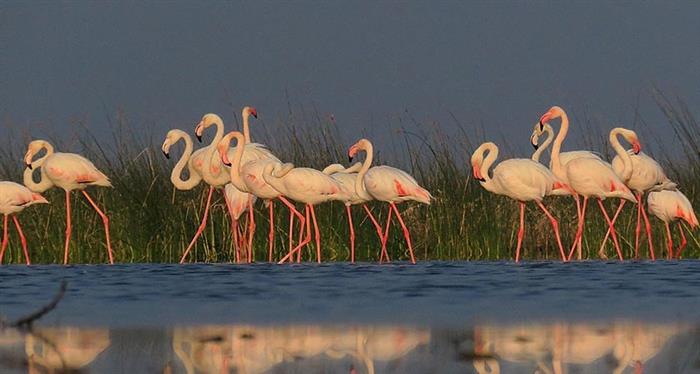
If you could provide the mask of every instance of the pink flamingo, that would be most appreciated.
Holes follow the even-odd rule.
[[[641,216],[644,219],[651,260],[655,259],[651,233],[651,226],[642,201],[642,198],[645,192],[663,190],[672,190],[676,189],[676,184],[669,179],[659,164],[653,159],[642,152],[635,153],[634,149],[626,151],[630,156],[632,164],[632,172],[629,179],[625,181],[627,186],[634,191],[637,201],[637,223],[635,231],[635,257],[639,258],[639,242],[641,230]],[[624,168],[624,163],[620,157],[616,156],[612,162],[612,167],[618,175],[622,175]],[[619,213],[623,204],[621,204],[614,216],[616,217]],[[600,252],[604,249],[605,239]],[[607,239],[609,231],[605,238]]]
[[[682,241],[675,256],[679,258],[687,243],[680,220],[686,221],[694,230],[698,225],[698,220],[694,212],[692,205],[686,196],[681,192],[677,190],[662,190],[660,191],[653,191],[649,193],[647,199],[649,211],[666,224],[665,227],[668,240],[668,259],[673,258],[673,243],[669,223],[678,220],[678,229]]]
[[[34,193],[26,187],[14,182],[4,181],[0,181],[0,214],[4,214],[2,247],[0,251],[0,264],[2,264],[7,245],[9,240],[8,233],[8,219],[11,214],[20,239],[25,259],[27,265],[31,264],[27,247],[26,239],[21,228],[19,221],[16,215],[27,207],[34,204],[41,203],[49,203],[46,199],[38,193]]]
[[[509,197],[519,202],[520,208],[520,223],[517,238],[516,257],[515,261],[519,263],[521,246],[524,235],[524,222],[525,202],[534,201],[547,217],[551,223],[563,261],[567,261],[560,238],[558,222],[542,203],[542,199],[547,195],[558,194],[564,191],[564,185],[554,176],[550,170],[538,162],[528,159],[509,159],[501,162],[493,169],[493,175],[489,177],[489,170],[498,156],[498,148],[493,142],[486,142],[476,149],[472,155],[471,160],[473,175],[487,191]],[[483,157],[487,151],[488,155]]]
[[[412,176],[399,169],[387,166],[380,166],[370,167],[373,160],[373,145],[368,139],[361,139],[349,148],[350,161],[361,150],[366,151],[366,156],[355,182],[356,193],[363,199],[368,200],[372,199],[389,203],[389,209],[386,228],[383,236],[380,262],[384,255],[389,261],[388,253],[385,249],[392,217],[393,210],[403,230],[404,237],[408,245],[411,263],[416,263],[409,232],[397,208],[396,203],[411,200],[429,205],[433,198],[430,192],[420,186]]]
[[[594,197],[598,199],[599,206],[610,228],[619,259],[623,260],[614,226],[603,205],[602,200],[606,198],[619,198],[636,201],[633,194],[623,182],[631,171],[631,161],[629,156],[615,139],[613,146],[625,165],[625,172],[622,179],[615,173],[611,165],[599,159],[586,157],[573,159],[564,165],[560,158],[560,149],[568,131],[569,123],[567,114],[560,107],[554,106],[547,111],[539,120],[543,124],[555,118],[561,118],[561,127],[554,142],[551,156],[552,160],[552,171],[555,176],[565,175],[568,187],[573,192],[576,200],[578,219],[578,226],[573,245],[567,258],[571,259],[574,250],[578,247],[578,259],[582,258],[581,246],[584,224],[585,211],[589,197]],[[641,148],[634,132],[627,130],[634,147],[637,151]],[[583,196],[583,204],[580,204],[579,195]]]
[[[542,153],[546,150],[553,140],[554,136],[554,131],[552,127],[549,123],[536,123],[530,139],[531,143],[535,150],[530,158],[538,163]],[[575,151],[560,152],[559,157],[562,165],[566,165],[570,161],[577,158],[590,158],[601,159],[600,156],[590,151],[582,150]],[[544,133],[548,134],[545,140],[542,144],[538,144],[539,137]],[[549,168],[552,169],[552,161],[550,156]]]
[[[162,147],[162,151],[166,158],[170,159],[170,148],[179,141],[183,140],[185,144],[185,149],[181,157],[172,170],[170,179],[173,185],[180,190],[190,190],[197,186],[202,180],[202,167],[205,154],[208,147],[201,148],[193,152],[193,143],[191,137],[183,131],[178,129],[172,129],[167,134]],[[242,245],[239,241],[239,232],[238,221],[240,217],[249,207],[250,200],[255,201],[255,197],[237,190],[231,184],[226,184],[224,188],[224,193],[228,211],[232,218],[232,227],[233,239],[236,255],[236,261],[240,263],[240,252]],[[188,175],[187,179],[182,179],[182,171],[186,165],[188,169]]]
[[[271,164],[281,164],[280,160],[273,156],[265,158],[243,160],[245,151],[240,145],[245,143],[245,136],[239,132],[234,131],[225,135],[219,143],[218,148],[219,154],[224,164],[230,167],[230,179],[232,183],[237,189],[250,193],[258,198],[262,199],[268,204],[270,217],[268,259],[271,263],[273,256],[274,234],[273,200],[278,199],[290,209],[290,220],[296,215],[303,224],[305,219],[301,213],[297,211],[293,204],[286,199],[279,191],[271,186],[263,177],[263,171],[266,165]],[[227,151],[233,138],[238,142],[231,162]],[[283,173],[292,168],[294,165],[286,164]],[[292,224],[290,224],[290,247],[292,235],[291,228]],[[252,241],[252,236],[249,236],[249,242]],[[254,222],[251,214],[250,221]],[[249,248],[253,245],[251,242]],[[252,212],[252,208],[248,211]]]
[[[210,187],[202,220],[193,238],[184,252],[180,262],[183,263],[206,226],[209,209],[211,205],[211,200],[214,189],[220,188],[230,182],[229,172],[222,163],[220,157],[215,157],[216,146],[223,137],[224,127],[222,119],[216,114],[210,113],[204,115],[202,119],[196,127],[195,133],[199,141],[201,141],[204,130],[211,126],[216,126],[216,131],[215,136],[210,145],[204,151],[201,167],[201,174],[202,178]],[[245,155],[246,159],[264,158],[272,156],[268,150],[257,144],[252,143],[245,145]],[[245,112],[257,116],[257,112],[244,109],[244,124],[247,120],[247,116]],[[227,206],[230,206],[230,202],[226,201]],[[254,235],[249,231],[248,235]],[[223,198],[227,199],[226,194]]]
[[[355,263],[355,234],[351,211],[351,206],[362,204],[363,208],[373,224],[381,241],[383,240],[382,229],[378,222],[365,203],[371,201],[365,199],[358,194],[356,188],[356,181],[359,176],[358,172],[362,166],[361,162],[347,168],[340,164],[332,164],[325,168],[322,172],[334,179],[346,190],[347,195],[349,199],[343,202],[346,207],[350,234],[351,263]]]
[[[311,241],[311,232],[310,222],[313,222],[315,234],[317,257],[317,262],[321,263],[321,250],[320,235],[315,213],[314,206],[321,203],[333,200],[343,201],[349,198],[348,194],[337,181],[320,171],[309,168],[291,168],[278,163],[266,163],[262,175],[265,181],[284,196],[291,199],[305,204],[306,219],[301,222],[300,233],[306,228],[306,237],[284,257],[277,263],[283,263]]]
[[[41,193],[54,186],[64,189],[66,199],[66,225],[64,255],[64,264],[68,264],[69,256],[69,246],[72,230],[71,219],[70,192],[74,190],[80,190],[90,204],[102,218],[105,232],[107,250],[110,264],[114,263],[109,231],[109,220],[107,216],[98,206],[85,190],[87,186],[93,186],[112,187],[109,178],[99,170],[91,161],[77,154],[54,152],[54,147],[45,140],[35,140],[30,143],[24,159],[27,168],[24,172],[24,183],[31,191]],[[38,183],[33,180],[33,170],[40,168],[41,179]],[[43,149],[47,150],[45,155],[32,162],[33,157]]]

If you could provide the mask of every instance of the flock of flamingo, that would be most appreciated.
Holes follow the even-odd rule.
[[[184,152],[172,170],[171,181],[178,190],[192,190],[203,181],[210,186],[201,222],[179,261],[183,264],[206,226],[214,190],[221,190],[231,219],[231,229],[237,262],[253,262],[254,210],[256,199],[261,199],[269,212],[268,261],[274,260],[274,203],[277,199],[289,209],[288,252],[277,263],[301,261],[302,250],[311,242],[313,226],[317,262],[321,263],[321,240],[314,206],[329,201],[342,201],[346,207],[350,236],[350,260],[355,261],[355,237],[351,211],[352,205],[361,205],[375,228],[381,244],[379,262],[390,261],[386,248],[390,225],[394,215],[402,229],[412,264],[415,260],[409,231],[396,205],[408,199],[429,205],[434,197],[406,172],[390,166],[373,166],[373,145],[368,139],[361,139],[348,149],[349,161],[361,151],[366,152],[365,161],[346,167],[335,163],[321,171],[284,163],[263,145],[251,141],[249,118],[258,116],[255,108],[246,106],[242,109],[243,132],[233,131],[225,134],[223,120],[216,114],[205,114],[195,128],[196,138],[201,142],[204,131],[215,125],[216,133],[210,144],[195,151],[192,139],[184,130],[169,130],[161,150],[168,159],[171,147],[182,139],[185,146]],[[498,147],[489,141],[476,149],[471,158],[474,178],[488,191],[515,199],[520,203],[520,225],[517,236],[516,263],[519,259],[524,231],[525,202],[534,201],[551,222],[562,260],[570,261],[576,251],[578,260],[582,258],[581,246],[588,198],[596,198],[609,228],[598,253],[605,258],[605,242],[611,235],[619,260],[623,258],[614,224],[627,199],[637,205],[637,223],[634,255],[638,257],[642,217],[645,222],[650,258],[655,259],[651,236],[651,227],[642,199],[647,192],[648,209],[665,223],[668,240],[668,258],[680,257],[686,242],[682,226],[678,222],[682,243],[675,253],[669,223],[683,219],[693,228],[699,224],[690,202],[667,177],[658,163],[643,153],[637,135],[631,130],[617,127],[610,132],[610,141],[617,154],[611,163],[604,162],[596,153],[588,151],[559,152],[569,129],[568,117],[562,108],[555,106],[542,115],[531,136],[531,142],[536,150],[531,159],[510,159],[501,162],[489,173],[498,155]],[[7,181],[0,182],[0,213],[4,214],[3,237],[0,258],[1,263],[8,244],[8,223],[11,215],[20,238],[26,263],[31,264],[26,240],[16,215],[30,205],[49,202],[40,194],[55,186],[65,190],[66,218],[64,264],[68,264],[71,233],[71,191],[79,190],[103,220],[109,262],[114,263],[109,231],[109,219],[85,189],[89,186],[111,187],[109,178],[87,159],[77,154],[55,152],[53,146],[44,140],[34,140],[29,144],[25,157],[24,185]],[[562,244],[557,220],[542,203],[543,198],[549,195],[572,195],[576,201],[578,224],[572,245],[567,254]],[[386,226],[382,227],[366,203],[372,200],[389,204]],[[620,206],[611,218],[601,201],[605,198],[620,198]],[[549,169],[539,162],[540,155],[553,142]],[[561,126],[556,138],[549,121],[561,118]],[[632,147],[627,152],[618,141],[621,135]],[[237,222],[246,213],[247,228],[242,229]],[[300,221],[295,245],[294,220]],[[295,202],[304,204],[303,213],[296,209]],[[36,169],[40,171],[40,181],[33,180]],[[546,133],[548,138],[540,145],[539,138]],[[187,176],[182,176],[186,166]],[[44,155],[35,159],[44,150]]]

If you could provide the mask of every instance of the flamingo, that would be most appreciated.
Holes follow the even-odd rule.
[[[322,172],[336,180],[348,193],[349,199],[343,202],[346,207],[350,234],[351,263],[355,263],[355,236],[351,210],[351,206],[361,204],[377,231],[380,241],[383,240],[382,229],[378,222],[366,204],[369,200],[363,198],[356,192],[356,180],[359,176],[358,172],[362,165],[361,163],[357,163],[347,169],[342,164],[332,164],[325,168]]]
[[[8,224],[9,216],[11,215],[20,238],[25,259],[27,265],[31,264],[27,248],[26,239],[21,228],[19,221],[16,215],[30,205],[41,203],[49,203],[46,199],[38,193],[34,193],[26,187],[17,183],[8,181],[0,181],[0,214],[4,214],[2,247],[0,251],[0,265],[2,263],[9,238],[8,235]]]
[[[202,180],[202,167],[207,147],[201,148],[193,152],[193,143],[190,135],[183,131],[178,129],[172,129],[167,134],[161,149],[166,158],[170,158],[170,148],[179,141],[183,140],[185,144],[185,149],[181,157],[172,170],[170,179],[173,185],[180,190],[190,190],[197,186]],[[239,229],[238,224],[239,217],[249,208],[249,200],[255,201],[254,196],[238,191],[230,184],[225,184],[224,189],[225,199],[229,213],[232,218],[232,224],[233,242],[236,249],[236,261],[240,262],[240,244],[238,238]],[[182,171],[186,165],[188,169],[188,175],[187,179],[182,179]]]
[[[619,259],[623,260],[614,226],[603,205],[602,200],[606,198],[619,198],[636,201],[634,196],[623,181],[629,179],[629,175],[632,171],[630,157],[611,132],[611,140],[613,147],[621,158],[625,166],[622,179],[617,175],[610,164],[596,158],[582,157],[570,160],[567,164],[563,164],[560,155],[560,149],[568,131],[569,123],[568,117],[562,108],[555,106],[542,115],[539,122],[544,123],[556,118],[561,118],[561,127],[554,142],[551,155],[552,161],[552,171],[555,176],[565,176],[568,187],[574,194],[576,201],[578,217],[578,226],[573,245],[567,258],[571,259],[574,250],[578,247],[578,259],[582,258],[581,247],[585,214],[588,198],[593,197],[598,198],[598,204],[610,228]],[[627,129],[625,133],[628,137],[637,153],[641,148],[635,133]],[[583,202],[580,206],[579,195],[583,196]]]
[[[334,179],[318,170],[300,167],[299,168],[287,167],[291,164],[284,165],[272,162],[266,164],[263,170],[262,176],[267,183],[286,197],[305,204],[306,219],[301,222],[300,233],[306,228],[306,237],[282,259],[277,263],[283,263],[311,241],[310,220],[313,221],[316,242],[317,262],[321,263],[321,252],[320,235],[315,213],[314,206],[321,203],[333,200],[345,201],[350,198],[348,192]]]
[[[103,222],[105,233],[108,256],[110,264],[114,263],[109,231],[109,220],[107,216],[97,205],[85,189],[90,186],[112,187],[109,178],[104,174],[89,160],[77,154],[54,152],[54,147],[48,142],[44,140],[35,140],[29,143],[27,152],[24,158],[26,166],[24,173],[24,184],[33,192],[41,193],[55,186],[61,188],[65,191],[66,211],[66,223],[64,257],[64,264],[68,264],[69,256],[69,246],[72,230],[71,219],[70,192],[74,190],[80,190],[90,204],[100,216]],[[39,167],[41,178],[38,183],[33,180],[33,171]],[[47,150],[45,155],[33,161],[34,156],[43,149]]]
[[[489,192],[509,197],[519,202],[520,208],[520,223],[517,238],[516,257],[515,261],[519,263],[521,246],[524,235],[524,222],[525,202],[534,201],[547,217],[552,225],[563,262],[567,260],[560,238],[558,222],[542,203],[542,199],[546,196],[564,191],[564,186],[553,174],[550,170],[538,162],[528,159],[509,159],[501,162],[493,169],[493,176],[489,176],[489,169],[498,157],[498,148],[493,142],[485,142],[473,152],[471,159],[474,177]],[[487,151],[488,155],[483,157]]]
[[[675,257],[679,258],[687,243],[680,220],[684,220],[693,228],[698,227],[698,220],[694,212],[692,205],[686,196],[681,192],[677,190],[662,190],[660,191],[652,191],[648,194],[647,201],[649,211],[662,221],[664,222],[666,231],[668,247],[668,259],[673,258],[673,243],[669,223],[678,220],[678,229],[682,241]]]
[[[534,127],[532,135],[530,139],[532,145],[535,150],[531,158],[534,161],[539,162],[542,153],[546,150],[553,140],[554,136],[554,131],[552,127],[549,123],[536,123]],[[577,158],[584,158],[582,157],[600,159],[600,156],[593,152],[584,150],[560,152],[560,160],[563,165],[565,165],[570,161]],[[544,133],[548,134],[545,140],[542,144],[538,144],[538,138]],[[549,168],[552,169],[552,161],[550,156]]]
[[[355,191],[363,199],[368,200],[372,199],[389,203],[389,209],[386,228],[383,237],[380,261],[383,255],[389,260],[386,250],[386,243],[391,222],[393,209],[403,230],[404,237],[408,245],[411,263],[416,263],[409,232],[397,208],[396,203],[411,200],[430,205],[433,198],[429,191],[420,186],[413,177],[404,171],[388,166],[380,166],[370,167],[373,160],[373,145],[368,139],[361,139],[350,148],[348,153],[350,160],[361,150],[366,151],[366,157],[355,181]]]
[[[234,131],[225,135],[219,143],[217,147],[223,163],[230,167],[230,179],[232,183],[237,189],[250,193],[258,198],[265,200],[268,204],[270,211],[270,221],[269,242],[268,259],[271,263],[273,254],[274,232],[273,199],[278,199],[290,209],[290,219],[296,215],[303,224],[305,219],[301,213],[297,211],[293,204],[286,199],[280,192],[267,183],[262,174],[266,164],[277,164],[282,162],[274,156],[256,159],[250,159],[243,163],[244,152],[244,148],[239,146],[245,143],[245,136],[239,132]],[[238,142],[231,162],[227,151],[233,138]],[[290,169],[294,166],[287,163],[286,168]],[[292,235],[290,223],[290,246]],[[249,240],[252,240],[252,236],[249,236]]]
[[[676,189],[677,185],[667,177],[662,167],[652,158],[642,152],[635,154],[633,150],[628,150],[632,163],[632,172],[630,177],[625,183],[634,192],[637,202],[637,223],[635,231],[635,257],[638,258],[639,244],[641,229],[641,217],[644,217],[646,232],[651,260],[655,259],[651,234],[651,226],[642,201],[642,198],[645,192],[663,190],[672,190]],[[624,163],[620,157],[616,156],[612,162],[612,167],[618,175],[622,175],[624,167]],[[615,215],[616,217],[622,208],[622,203]],[[605,239],[600,252],[602,253]]]
[[[207,222],[208,212],[211,205],[211,200],[214,189],[220,188],[230,182],[229,172],[222,163],[220,157],[215,157],[216,147],[223,136],[224,130],[224,126],[221,117],[212,113],[204,115],[195,130],[196,137],[201,142],[204,130],[213,125],[216,126],[216,131],[215,136],[210,145],[204,151],[201,167],[201,174],[202,178],[210,187],[202,220],[193,238],[184,252],[179,263],[183,263],[189,253],[206,226]],[[245,154],[246,160],[257,158],[270,157],[271,153],[261,145],[252,143],[245,146],[246,150]],[[244,108],[244,113],[247,112],[251,115],[258,116],[256,111]],[[244,114],[244,121],[247,121],[247,116]],[[252,231],[249,231],[248,235],[253,235]],[[230,202],[226,201],[227,206],[230,206]],[[225,201],[228,197],[224,194]]]

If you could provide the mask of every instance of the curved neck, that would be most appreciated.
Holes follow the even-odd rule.
[[[499,151],[498,147],[495,144],[491,143],[485,145],[483,152],[488,152],[487,156],[485,157],[480,166],[479,170],[481,175],[485,180],[481,183],[487,183],[491,181],[491,178],[489,174],[489,170],[498,157]]]
[[[561,126],[559,131],[554,141],[553,146],[551,153],[551,158],[552,170],[554,174],[558,176],[563,175],[564,171],[559,157],[561,149],[562,144],[568,132],[569,124],[568,117],[566,113],[562,111],[561,118]]]
[[[183,131],[178,131],[175,139],[174,140],[175,143],[182,139],[185,141],[185,150],[173,169],[171,173],[170,179],[175,187],[181,190],[189,190],[198,185],[202,177],[191,168],[189,168],[189,174],[186,180],[182,180],[182,171],[188,162],[193,152],[193,143],[191,137]]]
[[[23,182],[26,187],[35,192],[44,192],[53,186],[53,183],[49,179],[45,177],[43,168],[40,172],[40,180],[38,183],[33,180],[33,173],[37,168],[41,168],[46,159],[54,153],[54,147],[47,142],[42,142],[42,148],[46,150],[46,154],[38,159],[31,162],[31,169],[26,167],[23,176]]]
[[[282,182],[281,177],[274,175],[273,170],[278,167],[279,163],[269,162],[264,168],[262,174],[264,180],[271,186],[281,194],[286,195],[287,190]]]
[[[619,177],[625,182],[629,181],[632,175],[632,162],[631,157],[627,151],[623,147],[620,143],[618,137],[621,133],[621,131],[618,127],[610,131],[609,137],[609,141],[616,153],[620,158],[623,163],[622,175]]]
[[[230,174],[231,183],[239,190],[245,192],[249,192],[246,184],[241,176],[240,171],[242,158],[244,151],[246,140],[245,136],[239,132],[231,134],[235,139],[237,144],[235,148],[235,152],[231,167]],[[228,145],[226,148],[228,149]]]
[[[360,148],[366,151],[366,157],[356,177],[355,181],[355,185],[356,193],[363,199],[367,200],[371,200],[372,198],[367,191],[364,182],[364,177],[367,172],[371,166],[373,159],[373,147],[371,143],[368,142],[364,144],[364,147]]]
[[[547,137],[543,143],[538,147],[532,155],[531,158],[534,161],[539,162],[539,160],[542,154],[546,150],[553,140],[554,136],[553,129],[549,126],[545,126],[545,132],[547,133]]]
[[[224,126],[222,121],[219,117],[212,122],[216,127],[216,131],[215,136],[210,145],[205,149],[204,154],[204,162],[201,169],[202,177],[204,178],[213,179],[217,177],[212,174],[212,165],[222,164],[220,157],[216,153],[216,147],[219,143],[223,137],[224,130]]]
[[[243,132],[245,144],[247,144],[251,143],[250,131],[249,126],[249,119],[250,115],[249,112],[244,109],[243,114],[242,112],[243,126]],[[240,143],[238,144],[242,144],[244,143]]]

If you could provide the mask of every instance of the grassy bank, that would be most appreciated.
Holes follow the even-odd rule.
[[[423,128],[420,132],[402,131],[390,148],[377,151],[376,162],[400,166],[413,174],[437,199],[430,207],[411,203],[399,205],[411,233],[418,260],[478,260],[513,259],[517,226],[517,204],[509,199],[489,194],[472,178],[467,163],[469,155],[483,138],[466,135],[479,132],[479,128],[467,128],[456,121],[448,127],[457,131],[457,138],[437,125],[405,125],[410,129]],[[98,140],[79,124],[76,137],[47,138],[60,150],[78,152],[89,158],[112,179],[113,189],[91,189],[110,217],[116,262],[176,262],[198,225],[207,187],[201,185],[191,191],[177,191],[169,182],[169,173],[175,162],[166,160],[159,151],[165,133],[153,134],[142,128],[134,129],[118,115],[111,124],[113,132],[111,141]],[[320,169],[331,163],[347,161],[347,147],[357,139],[342,138],[333,119],[318,114],[290,111],[288,117],[271,123],[255,123],[253,129],[255,140],[266,144],[283,160]],[[653,149],[653,154],[694,203],[700,196],[700,126],[682,103],[656,93],[658,105],[668,119],[667,127],[677,140],[674,152]],[[53,204],[30,207],[19,216],[29,243],[33,263],[61,263],[65,223],[64,191],[53,189],[43,195]],[[73,218],[74,226],[71,256],[71,263],[105,263],[107,259],[101,221],[83,198],[74,193]],[[209,227],[194,249],[192,261],[231,262],[233,257],[229,226],[221,193],[215,195]],[[323,243],[323,255],[326,260],[345,261],[349,259],[347,223],[342,204],[336,202],[320,206],[317,211]],[[558,258],[549,223],[534,206],[529,206],[523,257],[527,259]],[[8,141],[0,152],[0,176],[5,180],[21,181],[22,159],[29,138],[11,134],[5,139],[23,139],[27,141]],[[374,229],[356,206],[357,260],[374,262],[378,257],[379,244]],[[547,202],[560,220],[564,243],[568,244],[575,229],[575,208],[570,198],[551,198]],[[595,258],[605,228],[599,211],[591,209],[583,248],[588,258]],[[626,208],[617,222],[626,258],[631,256],[636,218],[634,209]],[[255,242],[256,261],[266,260],[268,223],[267,213],[258,202],[256,211],[257,233]],[[281,257],[288,223],[288,212],[277,203],[276,257]],[[389,243],[391,259],[408,259],[400,229],[394,226]],[[11,242],[4,262],[21,263],[19,240],[11,227]],[[607,150],[606,133],[585,138],[588,149]],[[665,245],[661,222],[652,217],[657,255]],[[699,248],[696,234],[689,233],[685,257],[697,257]],[[387,211],[385,204],[371,203],[371,207],[382,223]],[[575,123],[572,135],[597,132],[586,132],[586,121]],[[508,143],[493,138],[502,148],[502,154],[509,155]],[[178,157],[182,144],[172,148],[174,158]],[[613,250],[610,243],[607,250],[612,258]],[[631,128],[645,127],[640,121]],[[509,138],[507,142],[528,141]],[[229,118],[227,128],[235,127]],[[310,252],[304,252],[305,259],[310,259]],[[613,209],[613,202],[607,202],[609,209]],[[641,253],[646,257],[646,244]]]

